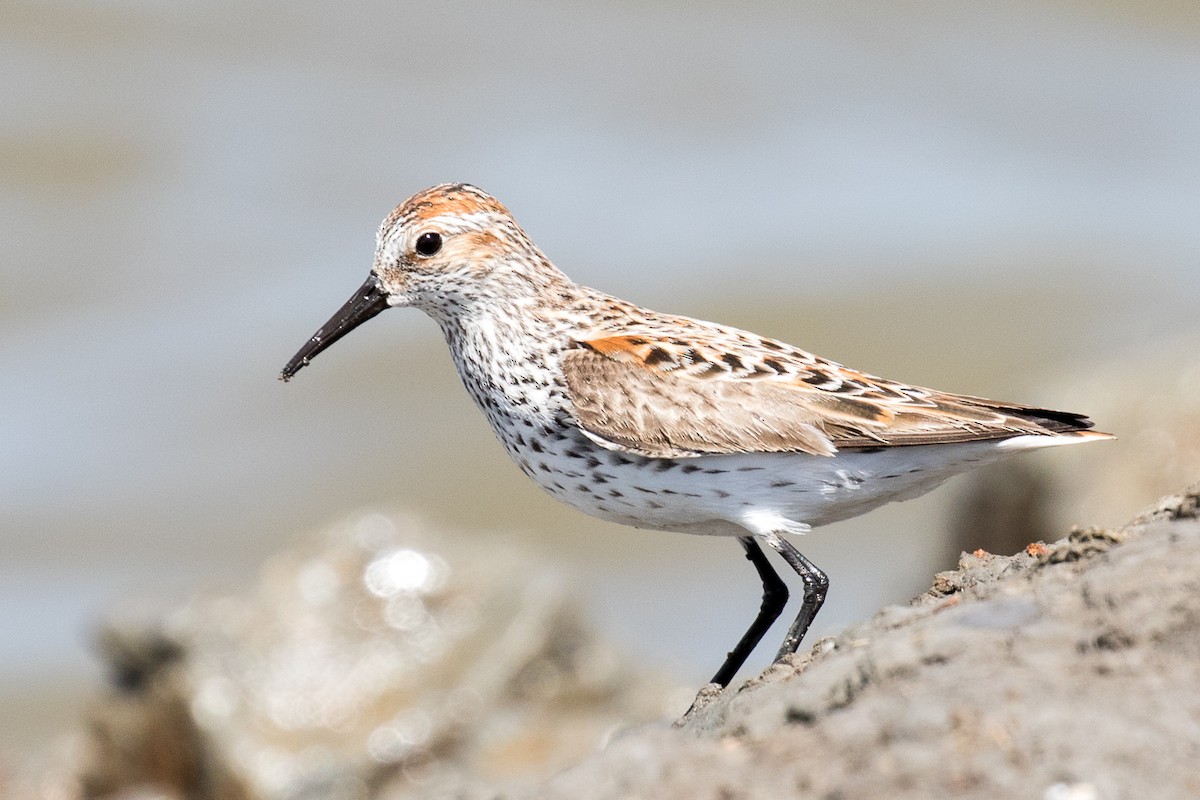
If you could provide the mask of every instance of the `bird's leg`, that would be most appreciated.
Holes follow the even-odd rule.
[[[801,607],[797,616],[788,631],[775,658],[775,664],[795,652],[825,600],[829,584],[828,576],[787,541],[777,534],[764,537],[767,541],[797,573],[803,582],[803,597]]]
[[[738,539],[745,550],[747,559],[754,565],[763,584],[763,595],[759,611],[754,621],[733,649],[729,652],[725,661],[710,682],[725,688],[770,627],[780,615],[788,599],[787,585],[782,581],[753,537],[745,536]]]

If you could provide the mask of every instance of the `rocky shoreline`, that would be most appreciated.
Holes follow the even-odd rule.
[[[479,557],[450,547],[414,520],[373,516],[345,524],[270,562],[250,596],[201,598],[163,619],[111,622],[101,644],[113,680],[59,764],[35,775],[0,777],[0,797],[233,799],[285,798],[646,799],[1018,797],[1093,798],[1200,796],[1200,540],[1199,485],[1162,501],[1124,527],[1078,529],[1053,544],[1033,543],[1016,555],[963,554],[958,570],[937,575],[929,591],[906,607],[896,606],[725,692],[704,694],[695,712],[673,724],[669,709],[679,700],[669,682],[627,663],[588,628],[562,582],[521,573],[529,554]]]

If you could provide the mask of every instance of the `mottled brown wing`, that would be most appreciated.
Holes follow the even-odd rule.
[[[590,437],[607,446],[650,457],[683,457],[707,454],[759,452],[798,452],[829,456],[841,449],[930,444],[1002,439],[1024,434],[1050,435],[1092,427],[1084,416],[935,392],[874,378],[792,349],[790,357],[749,344],[714,351],[690,347],[678,340],[656,340],[642,334],[580,341],[564,354],[562,366],[577,420]]]

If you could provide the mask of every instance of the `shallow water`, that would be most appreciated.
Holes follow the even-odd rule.
[[[84,0],[0,3],[0,169],[0,509],[0,693],[27,696],[51,685],[72,696],[97,676],[86,646],[90,621],[118,597],[168,603],[202,585],[244,582],[262,558],[313,527],[367,506],[410,507],[456,529],[516,528],[580,575],[597,615],[616,637],[692,682],[704,679],[757,604],[755,581],[730,542],[649,536],[582,519],[537,493],[506,461],[454,377],[433,325],[415,313],[387,315],[342,343],[286,388],[273,379],[284,362],[366,276],[375,224],[397,200],[432,182],[471,179],[503,199],[547,253],[578,280],[653,306],[757,329],[875,373],[949,389],[1030,400],[1119,352],[1192,327],[1199,272],[1200,25],[1188,4],[914,4],[847,3],[810,10],[783,3],[703,7],[672,3],[510,4],[506,5],[358,3],[351,9],[291,4],[286,15],[224,1],[183,5]],[[822,531],[804,541],[805,552],[834,576],[834,591],[819,624],[837,627],[926,586],[937,497]],[[6,741],[28,741],[63,723],[45,710],[0,721]]]

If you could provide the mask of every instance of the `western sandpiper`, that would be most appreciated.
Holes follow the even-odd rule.
[[[827,595],[828,577],[791,544],[786,537],[926,492],[957,473],[1021,451],[1111,438],[1078,414],[929,390],[864,374],[776,340],[715,323],[652,311],[573,282],[546,258],[498,201],[470,184],[447,184],[424,190],[397,206],[379,228],[373,269],[365,283],[286,365],[280,377],[286,381],[341,336],[389,307],[416,306],[439,323],[465,387],[487,417],[500,442],[523,472],[552,496],[588,514],[638,528],[736,537],[763,581],[763,597],[757,617],[711,680],[725,687],[781,612],[789,594],[758,543],[777,551],[803,582],[803,603],[776,656],[777,662],[795,651]]]

